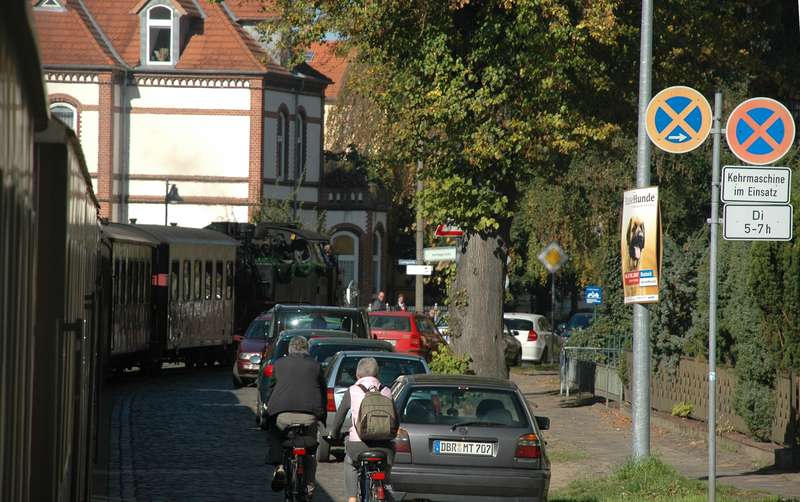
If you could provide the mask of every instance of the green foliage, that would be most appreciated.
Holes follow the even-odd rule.
[[[443,344],[439,349],[433,353],[431,361],[429,365],[433,373],[452,375],[460,375],[467,374],[469,371],[471,360],[470,356],[461,356],[454,354],[450,348]]]
[[[622,500],[656,502],[704,502],[707,498],[706,487],[704,483],[681,476],[675,469],[656,458],[651,457],[641,462],[629,462],[621,467],[609,477],[598,479],[594,477],[573,482],[565,489],[557,491],[550,498],[551,502],[614,502]],[[717,500],[721,502],[747,501],[778,502],[778,497],[764,497],[760,495],[741,491],[728,486],[717,486]]]
[[[685,402],[681,402],[674,405],[671,411],[671,415],[676,417],[687,418],[694,412],[695,406],[691,403]]]

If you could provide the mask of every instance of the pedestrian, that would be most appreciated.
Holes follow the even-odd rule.
[[[373,301],[370,306],[370,311],[385,311],[389,310],[389,306],[386,300],[386,295],[384,291],[379,291],[378,295]]]
[[[398,295],[397,299],[397,303],[396,310],[399,311],[406,311],[408,310],[404,295],[402,293]]]
[[[335,268],[338,266],[336,258],[333,252],[331,244],[325,244],[323,251],[323,258],[325,263],[327,267],[331,268]]]

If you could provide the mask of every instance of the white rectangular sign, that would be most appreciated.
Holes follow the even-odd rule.
[[[724,240],[748,240],[787,241],[792,239],[792,225],[793,209],[791,205],[760,205],[726,204],[724,208]]]
[[[457,249],[456,247],[436,247],[434,248],[424,248],[424,261],[427,263],[431,262],[450,261],[456,261]]]
[[[757,203],[768,204],[786,204],[790,202],[791,182],[791,169],[782,167],[771,167],[767,168],[736,166],[724,166],[722,174],[722,185],[721,198],[723,202]]]
[[[428,276],[432,274],[433,267],[429,265],[408,265],[406,268],[406,275],[423,275]]]

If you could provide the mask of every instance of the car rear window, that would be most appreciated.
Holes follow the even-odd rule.
[[[354,333],[356,337],[363,338],[368,338],[367,331],[363,318],[360,312],[356,311],[337,311],[305,309],[298,311],[289,311],[281,312],[278,318],[278,333],[286,330],[303,329],[313,329],[318,330],[327,329],[336,330]]]
[[[417,359],[389,358],[376,357],[379,368],[378,380],[385,386],[390,387],[399,376],[404,375],[426,373],[426,369],[421,360]],[[335,384],[336,387],[348,387],[355,384],[356,380],[356,371],[358,363],[363,357],[345,357],[341,362]]]
[[[408,317],[382,316],[370,316],[370,324],[373,329],[401,331],[411,331],[410,320]]]
[[[423,387],[413,388],[402,406],[401,423],[422,424],[451,425],[466,423],[473,425],[485,424],[494,426],[511,427],[528,427],[529,423],[517,393],[500,389],[468,388],[452,386],[441,386],[439,387]]]
[[[524,319],[512,319],[508,318],[510,319],[506,319],[506,322],[509,328],[509,329],[521,331],[529,331],[534,329],[532,321]]]
[[[342,343],[336,343],[328,344],[313,345],[309,350],[310,355],[321,364],[327,361],[337,353],[344,350],[367,350],[379,352],[387,352],[391,349],[378,346],[372,347],[365,347],[361,345]]]

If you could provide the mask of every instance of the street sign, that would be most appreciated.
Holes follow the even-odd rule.
[[[744,162],[756,165],[765,165],[775,162],[784,156],[792,146],[795,135],[795,126],[793,117],[787,108],[780,103],[770,98],[759,97],[749,99],[737,106],[728,118],[726,129],[726,139],[731,152]]]
[[[753,241],[757,240],[774,241],[788,241],[792,239],[792,225],[793,209],[791,205],[752,205],[726,204],[723,211],[724,228],[724,240],[740,240]]]
[[[424,262],[428,263],[446,261],[455,261],[457,256],[457,247],[437,247],[433,248],[424,248]]]
[[[408,265],[406,268],[406,275],[418,275],[431,276],[433,269],[433,267],[429,265]]]
[[[711,108],[705,97],[697,91],[691,88],[683,86],[674,86],[665,89],[654,96],[648,105],[646,113],[646,130],[650,139],[658,148],[671,153],[684,153],[694,150],[703,143],[708,136],[711,128],[712,117]]]
[[[541,262],[550,273],[556,273],[566,261],[568,257],[558,243],[554,241],[549,244],[542,250],[538,256],[539,261]]]
[[[398,265],[401,266],[413,265],[416,264],[416,259],[398,259]]]
[[[765,168],[761,167],[725,166],[722,173],[722,202],[785,204],[790,202],[791,182],[791,169],[783,167]]]
[[[585,303],[592,305],[598,305],[602,304],[602,288],[595,286],[587,286],[584,290],[584,299]]]
[[[464,233],[461,229],[455,226],[450,225],[440,224],[437,228],[435,232],[435,236],[440,237],[463,237]]]

